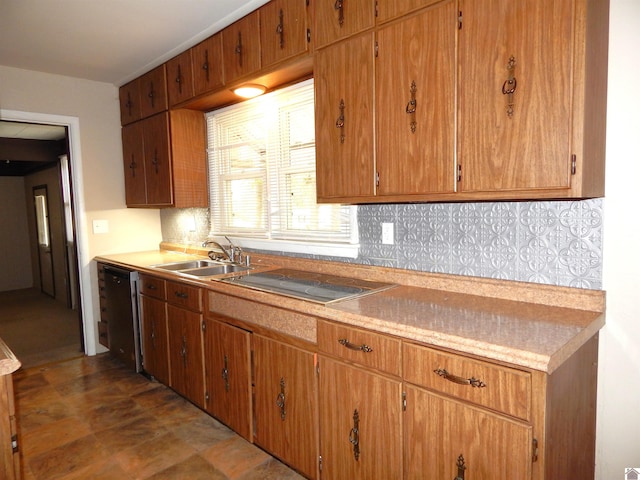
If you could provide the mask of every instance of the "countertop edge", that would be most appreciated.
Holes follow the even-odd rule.
[[[21,363],[16,357],[12,351],[4,341],[0,337],[0,375],[7,375],[12,373],[16,371],[21,367]]]

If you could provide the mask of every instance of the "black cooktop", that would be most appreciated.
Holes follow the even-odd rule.
[[[219,279],[226,283],[232,283],[246,287],[324,304],[353,298],[377,292],[396,286],[392,284],[376,282],[320,273],[281,268],[274,270]]]

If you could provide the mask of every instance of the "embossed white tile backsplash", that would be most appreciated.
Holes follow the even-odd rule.
[[[362,205],[358,207],[358,219],[361,248],[359,258],[350,260],[330,258],[331,260],[435,272],[515,280],[592,289],[602,289],[602,262],[603,198],[579,201],[415,204]],[[181,210],[161,210],[163,241],[181,242],[183,238],[177,220]],[[384,245],[381,241],[382,223],[394,223],[394,245]],[[199,221],[207,216],[196,212],[196,217]],[[198,227],[198,231],[208,231],[208,227]]]

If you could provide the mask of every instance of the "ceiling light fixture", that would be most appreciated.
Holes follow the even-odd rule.
[[[266,91],[266,87],[262,85],[258,84],[244,84],[232,90],[237,95],[244,98],[252,98],[261,95]]]

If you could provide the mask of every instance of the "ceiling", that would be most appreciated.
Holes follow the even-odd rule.
[[[0,65],[108,83],[119,87],[192,46],[264,4],[269,0],[0,0]],[[0,176],[28,174],[35,168],[42,168],[41,160],[27,160],[15,156],[16,148],[27,138],[38,150],[44,141],[57,141],[66,137],[65,127],[57,127],[0,121]]]
[[[0,0],[0,65],[56,74],[109,83],[119,86],[171,58],[264,4],[268,0]]]

